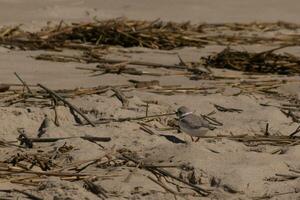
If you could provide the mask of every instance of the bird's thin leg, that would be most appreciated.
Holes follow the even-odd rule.
[[[190,135],[192,142],[194,142],[194,138],[191,136]]]
[[[198,142],[200,138],[201,137],[196,137],[198,138],[194,141],[197,142]]]

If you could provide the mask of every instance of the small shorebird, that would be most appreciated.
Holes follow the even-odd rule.
[[[216,128],[216,127],[212,125],[206,120],[199,116],[193,114],[193,112],[186,107],[185,106],[181,106],[177,111],[176,113],[179,118],[179,125],[181,130],[187,134],[191,136],[192,141],[194,141],[194,140],[193,136],[198,138],[195,140],[196,143],[200,138],[201,136],[205,135],[208,131],[213,130]]]

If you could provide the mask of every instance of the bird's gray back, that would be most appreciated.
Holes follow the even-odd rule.
[[[183,123],[188,124],[190,128],[197,129],[203,127],[211,129],[212,129],[216,128],[210,124],[209,123],[208,121],[199,116],[192,114],[185,116],[184,118],[180,119],[181,123]]]

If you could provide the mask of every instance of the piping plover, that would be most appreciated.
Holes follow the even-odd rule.
[[[208,131],[213,130],[217,128],[212,125],[206,120],[199,116],[193,114],[193,112],[186,107],[185,106],[181,106],[177,111],[176,113],[179,118],[179,125],[181,130],[187,134],[191,136],[192,141],[194,141],[193,137],[197,137],[196,142],[201,138],[198,138],[206,134]]]

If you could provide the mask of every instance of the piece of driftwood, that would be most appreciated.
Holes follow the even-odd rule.
[[[62,97],[55,92],[46,87],[41,84],[38,84],[38,86],[39,86],[49,93],[52,97],[53,96],[57,99],[61,101],[69,107],[75,111],[85,119],[88,123],[94,127],[95,127],[95,124],[85,115],[76,107],[70,103]]]

